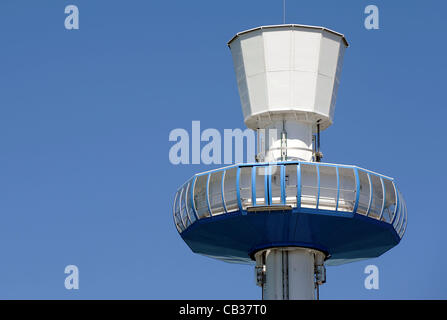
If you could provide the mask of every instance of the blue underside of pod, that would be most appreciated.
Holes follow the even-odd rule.
[[[324,251],[328,256],[327,265],[336,265],[379,256],[398,244],[401,240],[391,224],[357,214],[343,215],[333,215],[311,212],[300,209],[294,209],[285,211],[244,212],[243,214],[239,211],[201,219],[195,222],[182,232],[181,236],[193,252],[229,262],[240,263],[253,263],[252,255],[262,248],[291,246],[308,247]]]

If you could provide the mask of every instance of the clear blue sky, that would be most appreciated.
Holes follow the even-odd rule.
[[[231,56],[226,43],[236,32],[261,25],[282,23],[282,1],[205,1],[1,0],[0,10],[0,298],[115,299],[259,299],[262,293],[255,284],[253,267],[230,264],[193,254],[177,233],[172,220],[172,203],[176,188],[195,173],[208,170],[216,166],[196,165],[173,166],[168,160],[169,132],[175,128],[190,128],[192,120],[200,120],[203,128],[244,128]],[[321,289],[321,299],[380,299],[447,298],[446,261],[446,237],[447,213],[445,208],[446,150],[444,121],[446,117],[446,53],[445,14],[447,6],[443,1],[297,1],[288,0],[286,22],[325,26],[345,34],[351,46],[346,51],[335,116],[335,124],[322,134],[322,148],[327,162],[354,164],[394,177],[407,202],[409,217],[407,233],[399,245],[379,258],[328,269],[328,281]],[[64,7],[69,4],[76,4],[80,11],[80,29],[69,31],[64,28]],[[64,288],[64,267],[70,264],[78,265],[80,272],[80,289],[69,291]],[[367,264],[376,264],[380,271],[380,290],[364,289],[364,269]],[[380,30],[365,30],[363,23],[367,4],[376,4],[380,11]]]

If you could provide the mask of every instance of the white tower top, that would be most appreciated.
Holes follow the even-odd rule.
[[[291,24],[287,25],[263,26],[238,33],[230,40],[228,44],[232,52],[245,123],[251,129],[264,128],[263,120],[270,116],[285,113],[296,119],[315,122],[321,119],[321,130],[325,129],[332,124],[336,97],[344,51],[348,44],[344,36],[334,31],[320,27]]]
[[[302,25],[290,24],[286,25],[263,26],[241,32],[235,35],[228,43],[232,53],[245,124],[252,129],[274,128],[288,131],[288,139],[294,139],[296,143],[291,142],[295,151],[299,149],[304,152],[294,154],[290,159],[310,160],[309,151],[312,147],[312,132],[315,132],[315,125],[319,123],[321,131],[330,126],[333,120],[337,92],[344,52],[348,45],[345,37],[341,34],[326,28]],[[271,161],[280,158],[276,154]],[[291,132],[285,127],[294,128]],[[289,150],[289,156],[293,151]]]

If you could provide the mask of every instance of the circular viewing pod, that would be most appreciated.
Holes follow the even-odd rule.
[[[178,189],[174,200],[173,211],[175,225],[181,236],[194,252],[227,261],[246,263],[252,262],[253,254],[258,250],[269,247],[296,246],[313,248],[329,254],[327,264],[337,264],[379,256],[399,243],[405,232],[407,221],[406,205],[392,178],[354,166],[307,162],[280,162],[272,163],[241,164],[197,174]]]

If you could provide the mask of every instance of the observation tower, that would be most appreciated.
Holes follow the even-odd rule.
[[[343,35],[323,27],[289,24],[259,27],[238,33],[227,43],[232,54],[245,125],[257,133],[257,153],[253,163],[244,163],[196,174],[179,188],[175,196],[173,209],[175,225],[180,235],[193,252],[228,262],[255,264],[256,284],[262,286],[262,299],[315,299],[318,295],[318,287],[326,281],[326,265],[337,265],[379,256],[398,244],[405,233],[407,218],[406,204],[393,178],[352,165],[323,163],[320,148],[320,131],[332,126],[344,52],[349,44]]]

